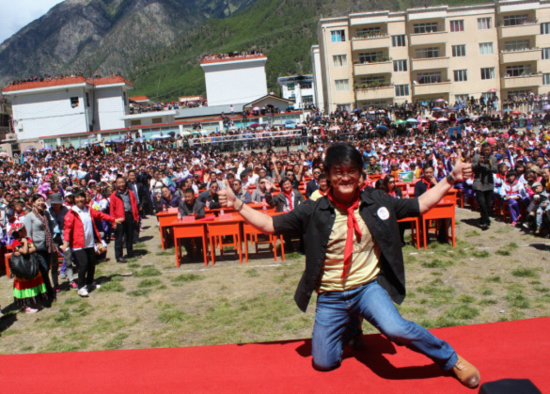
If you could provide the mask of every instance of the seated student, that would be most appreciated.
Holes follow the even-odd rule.
[[[259,203],[265,202],[266,185],[266,181],[270,181],[267,178],[263,177],[259,179],[259,187],[256,188],[253,192],[251,197],[252,201]]]
[[[201,219],[205,217],[204,204],[195,198],[194,190],[191,187],[184,190],[184,198],[180,200],[179,209],[180,216],[193,216],[197,219]],[[201,259],[203,254],[202,241],[201,236],[196,238],[186,238],[183,240],[183,244],[187,252],[187,256],[191,262],[194,258]],[[196,252],[194,250],[193,243],[195,244]]]
[[[164,207],[168,208],[173,207],[179,207],[180,200],[178,196],[173,195],[171,190],[167,186],[163,186],[161,190],[161,194],[158,194],[155,201],[156,205],[157,212],[162,212]]]
[[[217,183],[212,183],[209,189],[203,192],[198,196],[197,200],[204,204],[207,208],[211,209],[215,209],[220,208],[218,197],[218,193],[219,187]]]
[[[252,199],[249,192],[248,191],[243,189],[241,180],[235,179],[231,185],[231,186],[236,197],[242,201],[246,204],[252,202]]]
[[[319,184],[319,188],[313,192],[309,199],[313,201],[315,201],[320,198],[325,196],[328,192],[329,188],[326,174],[322,173],[324,174],[319,175],[318,182]],[[363,183],[364,185],[364,180]]]
[[[17,200],[13,202],[14,216],[14,222],[17,223],[24,223],[25,216],[26,214],[25,207],[26,203],[22,200]]]
[[[521,219],[519,201],[526,205],[529,203],[529,199],[522,183],[517,178],[517,172],[513,170],[508,172],[506,181],[500,189],[500,194],[502,198],[509,207],[512,220],[512,225],[516,226],[518,221]]]
[[[26,313],[34,313],[44,308],[37,303],[39,298],[47,300],[47,291],[40,270],[33,279],[20,278],[16,275],[14,278],[14,286],[13,293],[16,306],[20,308]],[[32,254],[36,252],[36,248],[32,240],[28,237],[23,223],[17,222],[11,228],[11,236],[13,240],[11,244],[14,251],[12,255],[17,256]],[[42,258],[37,255],[40,260]]]

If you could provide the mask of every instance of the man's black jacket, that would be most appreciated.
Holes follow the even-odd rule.
[[[405,277],[400,235],[397,220],[407,217],[418,216],[420,212],[418,199],[396,199],[378,190],[368,187],[360,194],[360,213],[368,228],[381,250],[380,264],[381,272],[377,278],[379,283],[388,293],[394,302],[399,304],[405,299]],[[291,212],[273,217],[273,222],[276,234],[290,233],[303,234],[306,256],[306,267],[295,294],[295,301],[300,309],[305,312],[310,299],[320,277],[330,235],[335,219],[335,212],[327,197],[323,197],[315,201],[308,200],[304,203],[299,205]],[[387,209],[388,219],[383,220]]]

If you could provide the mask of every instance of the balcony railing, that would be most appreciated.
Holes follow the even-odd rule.
[[[423,45],[437,43],[441,43],[446,42],[447,38],[446,37],[447,31],[439,31],[435,32],[411,34],[410,34],[409,38],[411,46],[419,45]]]
[[[393,98],[395,95],[395,88],[393,84],[389,83],[382,83],[382,84],[371,86],[358,86],[354,88],[356,95],[356,100],[360,101],[364,100],[381,99]]]
[[[412,59],[412,71],[425,70],[439,69],[446,68],[450,67],[450,57],[434,57],[432,58],[416,58]]]
[[[382,48],[390,46],[390,35],[386,34],[376,34],[378,35],[373,35],[362,37],[352,37],[351,41],[352,43],[352,51],[361,50],[367,50],[373,48]]]
[[[542,85],[543,79],[542,74],[527,74],[525,75],[515,76],[505,75],[501,80],[501,86],[503,89],[518,88],[524,88]]]
[[[414,95],[425,95],[432,94],[445,93],[450,91],[451,84],[451,80],[446,80],[440,82],[420,84],[416,85],[413,84],[413,91]]]
[[[393,63],[390,59],[386,61],[375,62],[369,63],[358,63],[354,64],[354,71],[355,75],[379,74],[388,73],[393,73]]]
[[[540,49],[532,48],[523,48],[525,49],[511,50],[504,50],[500,52],[501,63],[513,63],[531,61],[536,61],[541,59],[541,53]]]
[[[502,26],[499,27],[500,35],[501,38],[512,38],[524,36],[537,35],[541,32],[537,22],[529,22],[522,24],[518,25]]]

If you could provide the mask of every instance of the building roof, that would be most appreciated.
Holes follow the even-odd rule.
[[[149,100],[147,96],[143,95],[141,96],[134,96],[128,98],[130,99],[128,100],[137,102],[140,101],[147,101]]]
[[[212,64],[239,61],[244,61],[262,59],[267,59],[267,56],[263,54],[254,54],[252,55],[242,55],[230,56],[222,58],[209,59],[205,59],[200,62],[200,65]]]
[[[4,93],[16,91],[28,90],[61,86],[84,84],[95,86],[100,86],[124,83],[132,86],[134,85],[121,76],[87,79],[82,76],[77,76],[73,77],[56,78],[49,80],[41,81],[23,82],[7,86],[1,90]]]
[[[206,116],[217,115],[221,114],[222,112],[227,113],[231,112],[230,105],[218,105],[216,106],[205,106],[194,108],[189,108],[177,110],[175,118],[178,119],[196,117]],[[243,106],[246,104],[233,104],[234,112],[239,113],[243,111]]]
[[[283,98],[270,94],[268,94],[253,101],[244,105],[244,107],[252,107],[260,105],[262,101],[266,100],[267,99],[272,99],[278,101],[280,101],[285,104],[295,104],[295,102],[294,101]]]

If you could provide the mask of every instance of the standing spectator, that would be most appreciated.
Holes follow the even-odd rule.
[[[69,247],[71,248],[77,262],[79,270],[78,277],[78,294],[82,297],[88,297],[88,292],[101,287],[94,282],[96,260],[96,253],[95,248],[96,242],[100,242],[100,236],[94,222],[96,220],[103,220],[115,223],[113,227],[122,222],[121,218],[116,219],[113,217],[96,210],[90,208],[86,206],[86,194],[82,189],[75,193],[75,204],[70,210],[65,217],[64,232],[64,242],[61,250],[65,253]]]
[[[481,216],[480,221],[480,226],[483,230],[487,230],[491,224],[490,217],[494,186],[493,174],[497,173],[498,169],[498,161],[491,153],[491,145],[488,143],[483,143],[481,149],[481,154],[475,155],[472,164],[472,169],[474,173],[474,178],[473,189],[476,195],[477,200]]]
[[[127,262],[123,255],[123,242],[126,242],[127,258],[139,258],[141,257],[133,254],[133,242],[134,226],[138,225],[139,215],[136,198],[133,192],[129,190],[123,177],[119,177],[116,181],[116,191],[110,196],[110,208],[111,216],[116,219],[120,219],[121,225],[116,227],[115,238],[115,253],[116,261],[120,263]]]
[[[32,206],[32,212],[26,215],[24,222],[28,235],[35,245],[37,253],[41,256],[40,270],[48,293],[48,297],[52,300],[56,300],[56,291],[58,291],[58,272],[57,249],[53,240],[53,230],[54,226],[53,221],[47,209],[44,197],[38,194],[34,194],[31,198]],[[51,268],[52,280],[50,282],[50,270]]]
[[[53,240],[58,249],[63,243],[63,234],[65,217],[69,210],[63,203],[62,197],[60,193],[55,193],[50,196],[50,207],[48,211],[53,221]],[[61,270],[62,278],[66,272],[70,281],[73,285],[73,276],[72,261],[65,261],[64,259]]]
[[[307,183],[306,192],[306,198],[309,199],[314,192],[319,189],[319,176],[320,176],[322,172],[320,167],[317,166],[313,168],[313,179],[309,182]]]

